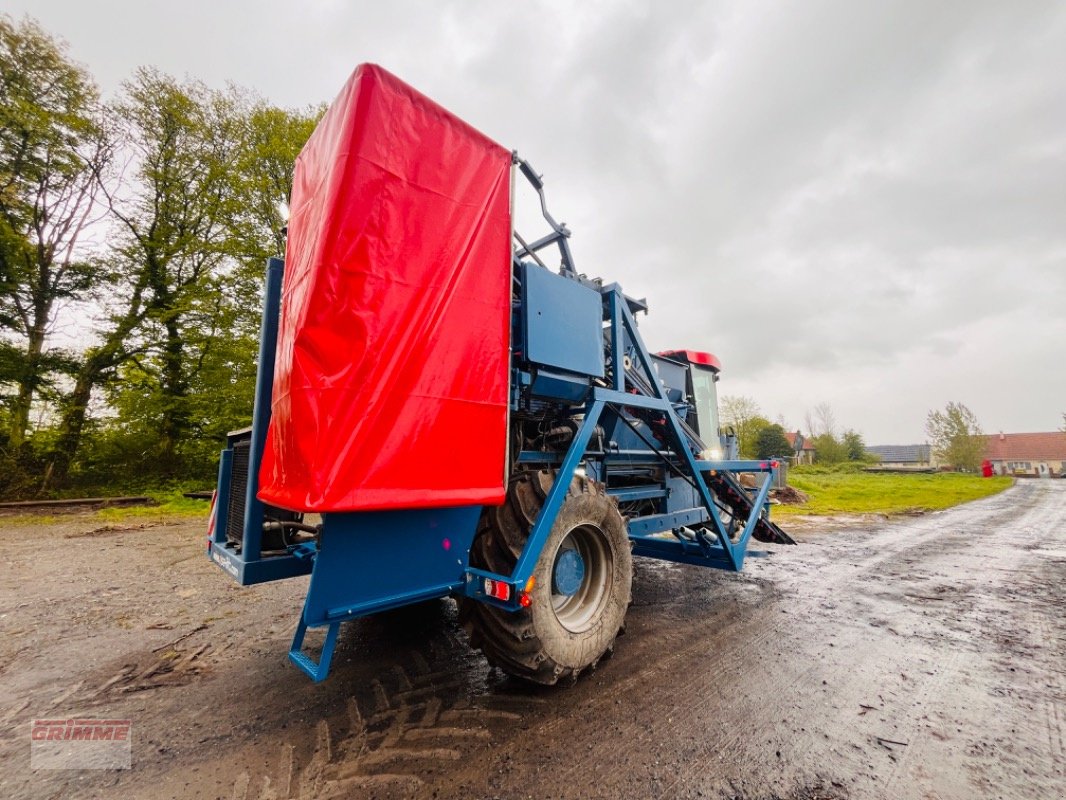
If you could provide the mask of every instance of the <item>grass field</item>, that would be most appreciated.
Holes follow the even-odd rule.
[[[868,473],[852,468],[814,467],[792,468],[789,473],[789,484],[809,496],[809,502],[803,505],[774,505],[773,516],[855,514],[870,513],[895,514],[942,509],[998,493],[1013,484],[1010,477],[983,478],[979,476],[953,473],[918,474]]]
[[[116,521],[138,518],[182,518],[207,517],[210,507],[209,501],[184,498],[180,490],[170,490],[150,491],[146,493],[157,504],[152,506],[137,506],[105,508],[95,512],[98,517],[105,520]]]
[[[202,518],[206,521],[210,506],[207,501],[184,498],[180,489],[160,489],[143,492],[153,500],[153,505],[145,505],[105,508],[90,512],[105,524],[165,522],[176,519]],[[4,522],[8,525],[46,525],[60,522],[68,516],[61,512],[47,512],[4,515]]]
[[[985,478],[955,473],[915,474],[867,473],[854,465],[794,467],[789,470],[789,485],[809,495],[809,502],[802,505],[774,505],[771,515],[776,518],[810,515],[831,515],[872,513],[895,514],[942,509],[1001,492],[1013,483],[1010,477]],[[100,509],[92,513],[104,523],[163,522],[177,518],[207,518],[209,502],[184,498],[180,489],[171,488],[147,492],[156,505]],[[63,519],[60,514],[45,513],[6,517],[7,524],[49,524]]]

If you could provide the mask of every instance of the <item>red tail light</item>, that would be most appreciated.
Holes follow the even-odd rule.
[[[483,582],[483,590],[485,595],[501,601],[506,601],[510,599],[511,591],[511,587],[506,583],[486,578]]]

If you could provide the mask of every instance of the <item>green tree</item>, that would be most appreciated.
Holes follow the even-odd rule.
[[[757,416],[748,421],[745,430],[744,439],[738,446],[738,452],[740,457],[750,459],[757,458],[758,442],[760,436],[764,430],[773,424],[767,419],[761,416]]]
[[[831,432],[825,432],[813,437],[811,441],[815,449],[815,462],[821,464],[837,464],[848,460],[848,451],[844,443]]]
[[[237,254],[254,268],[256,278],[262,278],[263,261],[270,256],[284,256],[285,246],[284,227],[287,221],[281,215],[278,201],[290,201],[295,159],[313,131],[324,110],[321,106],[296,111],[269,106],[259,99],[252,98],[242,116],[242,140],[240,153],[233,171],[234,186],[238,201],[238,209],[231,228],[232,244]]]
[[[794,448],[790,443],[781,424],[770,424],[758,433],[755,458],[764,459],[775,457],[790,458],[794,455]]]
[[[251,415],[264,263],[266,257],[284,252],[284,224],[276,201],[288,198],[294,162],[319,117],[319,109],[295,112],[274,108],[240,91],[215,92],[195,82],[183,82],[143,69],[128,86],[115,112],[125,140],[140,167],[129,190],[109,196],[121,231],[111,262],[127,289],[118,297],[98,343],[86,353],[74,390],[66,403],[56,453],[56,475],[64,476],[79,446],[93,387],[102,386],[121,423],[105,431],[136,444],[129,448],[117,443],[103,449],[130,463],[130,452],[144,463],[144,474],[173,475],[213,469],[214,456],[227,430],[247,423]]]
[[[279,210],[280,201],[289,202],[295,161],[322,114],[321,107],[295,111],[273,107],[251,97],[242,111],[242,131],[240,151],[233,173],[236,213],[229,222],[229,249],[235,265],[218,283],[224,301],[218,308],[219,327],[228,335],[216,339],[206,353],[202,365],[191,378],[189,390],[189,410],[196,441],[185,460],[211,464],[227,430],[246,425],[251,419],[265,261],[268,257],[285,255],[285,220]]]
[[[854,461],[864,461],[868,460],[868,456],[864,440],[861,434],[856,431],[849,429],[844,432],[841,442],[846,452],[847,460]]]
[[[72,391],[64,403],[61,428],[53,453],[54,477],[62,481],[78,448],[93,389],[127,369],[136,371],[138,391],[150,384],[150,405],[137,408],[157,432],[151,460],[163,475],[178,474],[178,444],[190,428],[186,403],[191,375],[202,362],[208,343],[221,334],[217,310],[220,302],[216,274],[224,273],[228,249],[227,222],[233,211],[233,193],[229,172],[238,155],[239,121],[232,98],[193,82],[183,84],[154,70],[140,70],[111,110],[124,149],[136,167],[129,184],[107,193],[110,212],[118,227],[109,261],[115,287],[97,343],[86,351]]]
[[[771,424],[763,415],[757,403],[749,397],[724,395],[720,401],[720,413],[723,426],[731,427],[737,435],[739,456],[743,458],[756,458],[757,444],[759,433]]]
[[[113,153],[110,140],[100,120],[97,89],[88,73],[69,59],[65,48],[31,20],[16,25],[7,17],[0,17],[0,325],[14,340],[5,344],[4,358],[9,367],[2,379],[15,386],[7,428],[9,448],[18,449],[27,433],[31,407],[57,369],[70,369],[70,355],[47,346],[59,305],[87,299],[98,278],[98,265],[88,258],[80,244],[86,229],[100,212],[96,202],[100,175]]]
[[[238,153],[239,126],[230,97],[194,83],[183,84],[156,71],[143,69],[125,87],[123,97],[112,110],[121,139],[137,166],[133,184],[108,193],[110,212],[120,228],[110,260],[117,285],[125,287],[112,298],[110,320],[97,346],[88,350],[65,408],[55,461],[59,476],[64,476],[78,443],[92,389],[119,368],[133,361],[135,369],[155,379],[151,419],[158,436],[152,457],[164,476],[178,473],[177,448],[189,425],[186,403],[191,371],[197,369],[209,340],[218,335],[216,270],[221,272],[227,253],[227,220],[232,211],[233,190],[227,176]]]
[[[929,412],[926,424],[926,431],[938,459],[943,463],[948,464],[961,471],[977,471],[985,454],[985,441],[977,419],[973,412],[960,402],[949,402],[943,411],[935,410]]]

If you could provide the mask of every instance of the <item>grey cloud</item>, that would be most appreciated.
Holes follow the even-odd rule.
[[[652,347],[686,346],[717,351],[725,363],[722,391],[751,394],[771,413],[800,425],[806,406],[829,400],[843,422],[882,442],[920,441],[925,411],[952,398],[971,404],[989,429],[1040,430],[1058,425],[1066,399],[1066,10],[1055,2],[678,2],[503,3],[191,2],[165,9],[146,3],[35,2],[12,2],[67,39],[109,91],[142,62],[221,85],[231,79],[285,105],[303,105],[331,98],[355,64],[369,59],[381,63],[506,145],[519,148],[546,175],[552,208],[574,228],[574,249],[584,271],[621,282],[631,294],[648,297],[653,313],[640,323]]]

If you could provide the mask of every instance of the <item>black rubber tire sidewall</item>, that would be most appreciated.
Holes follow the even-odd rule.
[[[569,495],[558,515],[534,571],[535,582],[530,609],[535,634],[542,644],[544,655],[564,672],[578,672],[595,663],[612,644],[623,624],[630,600],[632,580],[632,558],[624,521],[612,499],[600,490],[590,486],[591,491]],[[590,627],[578,633],[570,631],[559,621],[552,607],[552,572],[557,552],[571,530],[583,525],[595,529],[602,539],[611,561],[608,577],[609,582],[602,608]]]

